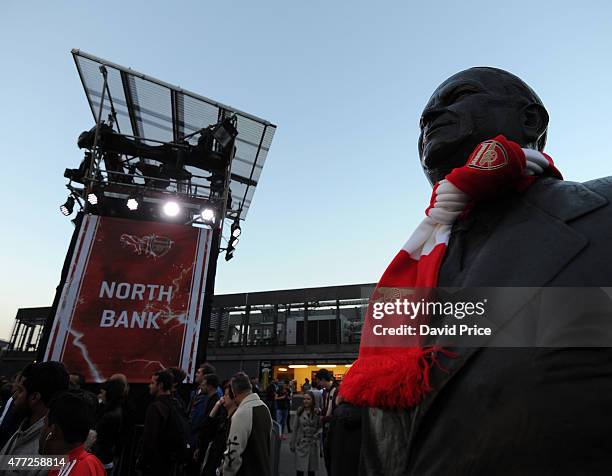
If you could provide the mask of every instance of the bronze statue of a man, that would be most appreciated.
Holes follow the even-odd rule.
[[[547,347],[525,348],[459,348],[454,356],[441,353],[429,369],[427,387],[411,406],[370,405],[363,413],[360,475],[487,474],[605,474],[612,466],[612,347]],[[467,212],[453,218],[443,257],[434,277],[434,286],[466,288],[483,287],[567,288],[612,287],[612,177],[581,183],[560,180],[560,174],[545,172],[547,165],[527,163],[528,184],[497,195],[489,191]],[[544,150],[549,117],[540,99],[521,79],[503,70],[482,67],[465,70],[450,77],[437,88],[423,110],[418,148],[422,167],[432,185],[450,181],[465,167],[486,147],[496,147],[505,154],[511,150],[528,157]],[[534,292],[510,304],[506,320],[542,304]],[[586,322],[578,305],[562,292],[554,295],[554,305],[575,307],[574,323]],[[383,276],[396,287],[401,280],[398,266]],[[371,387],[383,377],[371,366]],[[601,306],[603,317],[612,320],[612,308]],[[366,394],[371,389],[360,384]],[[392,397],[380,401],[395,402]]]

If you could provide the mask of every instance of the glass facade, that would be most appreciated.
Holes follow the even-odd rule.
[[[279,303],[278,299],[292,293],[283,291],[263,293],[258,293],[260,299],[254,300],[258,304],[236,306],[232,304],[229,295],[223,296],[223,304],[214,303],[209,336],[209,346],[221,347],[242,346],[248,347],[259,346],[299,346],[324,345],[359,344],[363,322],[367,308],[370,288],[362,292],[358,286],[351,286],[357,295],[353,298],[312,300],[317,289],[302,291],[313,291],[303,300],[291,299]],[[237,301],[244,303],[251,295],[235,295]],[[264,302],[268,296],[270,303]]]

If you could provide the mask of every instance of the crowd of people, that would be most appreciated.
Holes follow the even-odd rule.
[[[338,393],[339,384],[328,369],[320,369],[314,376],[312,383],[307,377],[301,387],[301,405],[297,406],[292,431],[291,415],[292,401],[297,388],[297,382],[291,380],[287,381],[271,380],[266,389],[262,393],[262,397],[278,425],[283,439],[290,438],[290,449],[295,455],[296,476],[315,476],[324,464],[328,476],[357,475],[359,459],[361,414],[355,407],[345,405]]]
[[[334,469],[332,454],[337,451],[334,434],[346,438],[346,425],[341,423],[342,403],[338,396],[338,386],[329,370],[320,369],[312,383],[307,379],[301,387],[301,402],[291,423],[292,400],[297,396],[296,381],[272,381],[262,391],[258,379],[241,372],[222,382],[211,364],[203,363],[195,374],[195,385],[183,384],[187,374],[176,368],[160,370],[151,375],[147,394],[136,395],[123,374],[115,374],[100,385],[86,387],[82,375],[72,374],[59,362],[31,363],[9,381],[0,381],[0,455],[66,455],[62,466],[51,470],[41,468],[24,472],[22,468],[5,474],[74,476],[89,475],[195,476],[272,475],[271,434],[274,420],[280,427],[280,438],[289,440],[289,447],[294,454],[297,476],[313,476],[325,465],[328,476],[348,474],[346,462]]]

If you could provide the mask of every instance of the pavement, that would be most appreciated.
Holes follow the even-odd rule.
[[[290,439],[288,438],[282,441],[281,445],[281,449],[279,469],[279,476],[296,476],[295,461],[294,454],[290,451],[289,447],[289,443]],[[319,466],[319,470],[314,474],[317,476],[327,476],[327,473],[325,469],[323,460],[321,459]],[[290,437],[290,433],[288,436]]]
[[[281,445],[279,468],[279,476],[296,476],[295,463],[295,459],[294,454],[290,451],[289,446],[291,436],[291,432],[284,435],[287,439],[282,440]],[[325,469],[323,459],[321,459],[319,465],[319,470],[314,474],[317,476],[327,476],[327,473]],[[295,412],[292,412],[291,422],[295,422]]]

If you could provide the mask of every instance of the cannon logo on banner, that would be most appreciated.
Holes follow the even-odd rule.
[[[174,224],[138,221],[86,215],[83,220],[68,273],[59,302],[44,359],[62,361],[70,372],[83,374],[88,381],[101,382],[115,373],[124,373],[130,382],[148,382],[155,371],[174,366],[183,368],[191,378],[194,372],[211,238],[210,230]]]

